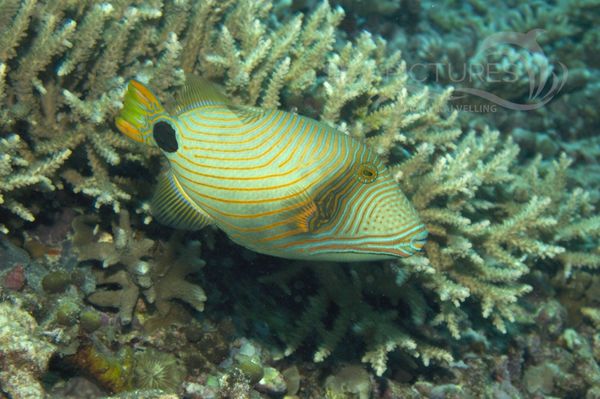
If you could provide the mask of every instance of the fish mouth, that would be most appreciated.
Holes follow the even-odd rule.
[[[413,253],[416,252],[420,252],[424,249],[423,248],[427,241],[428,233],[428,232],[425,228],[425,226],[422,226],[422,230],[412,236],[410,241],[409,246]]]

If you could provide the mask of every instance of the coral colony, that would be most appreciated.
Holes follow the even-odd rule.
[[[517,1],[347,0],[113,0],[101,1],[0,0],[0,398],[264,398],[372,399],[385,398],[600,398],[600,179],[600,30],[600,3],[596,0]],[[256,201],[234,174],[223,173],[233,193],[199,203],[206,184],[226,183],[196,179],[195,186],[164,178],[181,158],[166,156],[190,143],[178,142],[173,123],[204,126],[227,119],[229,134],[266,134],[254,143],[259,157],[270,136],[256,126],[267,112],[308,123],[288,156],[300,156],[302,148],[332,148],[331,161],[338,169],[312,171],[310,184],[298,186],[278,177],[278,186],[291,188],[276,198],[298,198],[296,203],[279,202],[269,219],[237,213],[260,224],[227,219],[241,208],[213,206],[217,202]],[[175,120],[183,104],[217,109],[204,121],[206,113]],[[222,147],[222,133],[196,129],[214,137],[211,150],[235,153],[244,147]],[[255,234],[268,223],[283,241]],[[369,187],[384,175],[390,184],[380,193]],[[169,118],[150,120],[158,100]],[[137,132],[150,135],[156,146],[136,143]],[[327,256],[303,256],[320,245]],[[370,209],[356,198],[376,198]],[[380,261],[378,251],[397,251]],[[198,78],[215,87],[191,85]],[[287,132],[285,124],[265,131]],[[156,198],[172,206],[156,208]],[[230,160],[210,166],[232,167]],[[355,256],[367,247],[368,257]]]

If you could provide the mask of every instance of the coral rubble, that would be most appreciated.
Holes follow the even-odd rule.
[[[47,369],[49,360],[55,350],[55,346],[50,343],[40,332],[37,323],[33,317],[17,303],[6,301],[0,304],[0,388],[14,399],[35,399],[44,397],[44,390],[40,382],[40,377]]]

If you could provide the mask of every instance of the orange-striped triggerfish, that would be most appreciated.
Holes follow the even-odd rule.
[[[188,82],[178,97],[174,112],[167,112],[152,92],[140,82],[133,80],[129,82],[122,109],[116,120],[116,125],[121,132],[135,141],[159,147],[171,166],[161,178],[151,204],[151,213],[161,222],[176,228],[199,229],[209,224],[215,224],[229,235],[232,240],[257,252],[286,258],[337,261],[374,260],[409,256],[422,249],[428,234],[417,213],[377,155],[366,145],[323,123],[289,112],[234,105],[212,84],[199,78],[188,78]]]

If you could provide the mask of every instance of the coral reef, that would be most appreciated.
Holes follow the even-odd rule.
[[[18,200],[20,192],[27,188],[35,187],[36,190],[51,191],[56,188],[55,183],[56,178],[55,173],[64,162],[71,155],[71,150],[65,149],[58,151],[43,159],[37,159],[33,152],[19,136],[14,134],[4,138],[0,138],[0,205],[12,213],[27,221],[33,221],[35,217],[31,209]],[[9,229],[4,225],[0,223],[0,233],[7,233]],[[0,89],[0,98],[2,94]]]
[[[544,100],[545,105],[528,111],[507,110],[500,106],[482,116],[476,112],[463,114],[468,124],[477,121],[492,125],[505,133],[514,137],[532,155],[536,149],[529,148],[527,141],[521,141],[517,130],[525,129],[550,138],[553,146],[565,152],[577,161],[568,173],[589,189],[597,204],[599,189],[597,175],[594,159],[583,154],[595,153],[596,146],[590,145],[600,120],[594,110],[598,108],[598,78],[600,71],[593,39],[597,34],[593,26],[600,17],[600,10],[596,1],[542,1],[524,4],[512,1],[483,3],[448,0],[443,2],[422,2],[431,11],[424,14],[416,33],[399,26],[390,34],[404,51],[410,69],[417,75],[419,81],[440,89],[450,84],[459,88],[481,88],[503,100],[510,100],[526,105]],[[486,101],[470,95],[462,103],[475,104]],[[548,92],[552,93],[551,99],[544,97]]]
[[[40,171],[37,181],[50,187],[51,179],[41,178],[64,164],[60,175],[52,175],[53,180],[66,179],[74,186],[74,190],[96,197],[97,205],[109,204],[118,209],[120,200],[131,198],[109,176],[108,165],[118,165],[123,158],[115,148],[125,149],[132,154],[136,147],[112,131],[107,124],[112,113],[118,109],[124,79],[115,72],[123,72],[134,65],[139,65],[139,51],[129,46],[131,35],[136,32],[140,40],[145,29],[142,22],[160,16],[160,11],[150,7],[138,7],[124,3],[103,3],[82,5],[76,2],[28,1],[9,1],[2,4],[2,42],[0,46],[0,56],[2,112],[0,124],[4,132],[17,128],[20,136],[26,136],[26,142],[32,144],[33,151],[22,145],[14,147],[13,163],[21,159],[19,173],[13,178],[21,177],[5,189],[32,184],[37,180],[27,178],[31,173],[31,165]],[[87,155],[91,175],[82,175],[80,166],[70,167],[64,161],[75,151],[84,151]],[[165,83],[174,81],[176,74],[170,73],[160,77]],[[23,210],[18,214],[32,220],[33,214]],[[167,45],[164,51],[164,57],[176,50]],[[146,43],[138,40],[142,49]]]
[[[5,302],[0,303],[0,388],[14,399],[34,399],[44,397],[44,391],[40,382],[40,377],[47,369],[49,360],[55,350],[55,346],[48,342],[38,330],[38,324],[32,316],[17,303]]]
[[[348,333],[362,337],[366,345],[363,361],[370,363],[380,376],[386,369],[387,353],[396,349],[400,349],[422,359],[427,365],[431,359],[438,361],[451,361],[453,356],[447,351],[429,344],[436,336],[423,330],[425,315],[429,310],[422,293],[409,286],[416,281],[409,281],[409,274],[397,266],[389,265],[373,269],[364,264],[350,266],[345,265],[320,264],[309,267],[298,264],[278,273],[261,278],[261,283],[277,285],[282,291],[282,295],[297,297],[301,291],[293,288],[295,280],[310,281],[307,272],[315,279],[315,283],[309,285],[315,293],[302,299],[301,317],[295,317],[293,321],[273,308],[273,318],[281,318],[291,324],[293,328],[277,329],[278,323],[273,323],[274,332],[286,343],[285,355],[293,354],[306,341],[315,341],[317,346],[313,356],[314,361],[320,362],[332,354],[343,343],[349,340]],[[390,301],[391,306],[387,309],[377,300],[383,296]],[[348,351],[352,351],[348,345],[344,345]],[[294,307],[293,301],[286,306]]]
[[[157,388],[188,397],[279,397],[285,393],[303,397],[424,397],[516,397],[520,396],[593,397],[599,396],[600,308],[598,301],[600,174],[598,170],[598,26],[600,8],[595,0],[533,2],[385,1],[374,3],[340,0],[343,8],[316,1],[293,2],[301,12],[292,13],[287,1],[147,0],[92,2],[36,0],[6,0],[0,6],[0,232],[29,250],[34,261],[19,262],[0,256],[0,330],[2,391],[14,397],[44,397],[40,379],[54,350],[80,367],[81,375],[120,397],[162,397]],[[112,127],[127,80],[134,78],[152,87],[158,97],[170,103],[187,73],[205,76],[222,85],[234,102],[268,108],[278,107],[314,117],[370,144],[391,167],[403,191],[410,196],[431,233],[424,257],[364,266],[302,264],[270,260],[234,247],[213,231],[168,237],[173,231],[143,225],[132,209],[145,212],[142,201],[160,166],[154,152],[123,139]],[[503,67],[498,73],[515,77],[510,86],[496,80],[476,79],[469,88],[484,90],[518,104],[531,104],[531,78],[564,84],[547,105],[527,112],[500,109],[487,115],[456,111],[470,102],[456,98],[461,65],[471,68],[489,63]],[[63,232],[62,207],[83,208],[86,214],[95,206],[99,215],[76,217],[73,239],[44,240],[44,223]],[[252,343],[210,324],[225,313],[256,339]],[[211,284],[191,276],[204,266],[197,241],[212,270],[203,269]],[[522,34],[518,47],[494,34],[507,31]],[[21,351],[9,338],[18,333],[29,346]],[[329,361],[324,366],[303,363],[304,352],[314,361]],[[413,65],[428,64],[417,77]],[[205,310],[201,320],[190,316]]]
[[[435,141],[417,134],[402,139],[416,147],[416,153],[396,166],[395,170],[404,191],[408,193],[425,221],[432,237],[425,248],[428,262],[421,259],[408,259],[401,274],[413,275],[410,281],[435,294],[427,299],[438,303],[434,310],[437,314],[425,322],[431,325],[445,324],[453,337],[460,338],[467,316],[460,304],[473,301],[481,308],[481,315],[490,319],[500,331],[506,332],[506,323],[526,317],[517,300],[532,289],[521,280],[543,259],[552,259],[563,266],[563,274],[569,275],[573,267],[597,268],[598,253],[589,250],[589,239],[598,236],[600,227],[587,193],[580,189],[568,190],[566,172],[570,161],[564,156],[549,166],[543,165],[538,157],[523,167],[516,162],[519,149],[511,140],[502,140],[498,132],[485,129]],[[333,269],[336,277],[326,277],[331,270],[314,270],[324,290],[304,301],[308,306],[296,324],[295,337],[288,341],[288,354],[320,327],[332,301],[340,310],[340,315],[329,332],[319,332],[324,349],[317,349],[314,360],[321,360],[329,354],[350,328],[350,320],[354,322],[353,332],[362,319],[370,320],[378,315],[384,318],[381,306],[376,313],[364,302],[363,278],[349,278],[343,270]],[[374,366],[379,375],[385,371],[387,354],[398,347],[423,358],[426,364],[432,359],[450,360],[448,353],[425,344],[422,350],[415,341],[415,335],[406,333],[399,321],[384,323],[380,320],[377,324],[380,336],[366,340],[370,348],[363,358]],[[394,289],[384,290],[385,285],[376,285],[371,290],[394,300]],[[375,139],[381,142],[391,142],[395,139],[384,133]],[[293,269],[285,273],[290,284],[294,279]],[[341,280],[347,282],[329,293],[327,287],[336,287]],[[391,281],[405,281],[406,277],[394,278],[392,273]],[[396,318],[395,313],[389,313],[386,318]]]
[[[173,305],[172,300],[177,299],[189,304],[197,311],[203,311],[206,297],[202,288],[186,280],[186,276],[198,272],[205,264],[199,257],[200,243],[191,241],[184,247],[178,242],[181,237],[176,234],[167,247],[152,251],[155,242],[138,234],[132,230],[128,211],[121,210],[119,224],[113,224],[113,235],[101,231],[92,225],[99,220],[93,216],[82,216],[74,220],[73,224],[75,232],[73,239],[78,255],[78,261],[95,260],[102,262],[102,269],[95,269],[97,289],[87,297],[88,301],[97,306],[119,309],[120,322],[127,325],[131,322],[135,308],[141,295],[149,304],[153,304],[161,316],[167,316]]]

